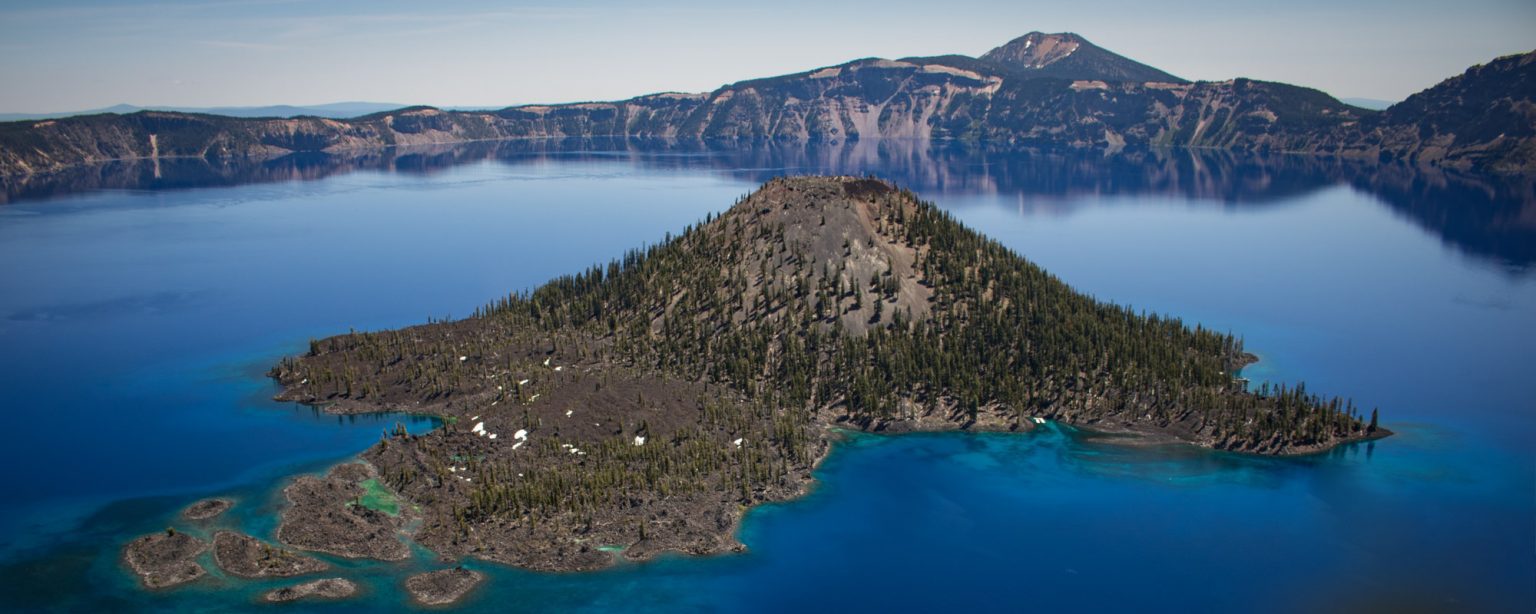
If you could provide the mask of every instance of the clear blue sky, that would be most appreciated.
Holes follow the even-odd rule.
[[[1027,31],[1073,31],[1113,51],[1187,78],[1216,80],[1242,76],[1314,86],[1341,97],[1399,99],[1493,57],[1536,49],[1536,0],[1307,0],[1275,1],[1193,0],[1164,4],[1142,0],[929,0],[785,0],[737,5],[689,0],[528,2],[351,0],[165,0],[138,2],[107,0],[5,0],[0,10],[0,112],[68,111],[116,104],[203,106],[306,104],[351,100],[496,107],[520,103],[618,99],[655,91],[706,91],[736,80],[798,71],[857,58],[958,53],[977,55]]]

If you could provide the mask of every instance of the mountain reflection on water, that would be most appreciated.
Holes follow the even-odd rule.
[[[429,174],[460,165],[492,161],[509,165],[534,164],[555,159],[571,161],[623,160],[651,169],[717,170],[756,183],[784,174],[870,174],[887,178],[923,194],[984,194],[1014,196],[1021,211],[1066,213],[1085,202],[1080,196],[1166,196],[1208,201],[1230,208],[1260,207],[1292,200],[1296,196],[1343,184],[1374,196],[1378,201],[1465,254],[1524,276],[1536,261],[1536,178],[1476,175],[1408,165],[1285,154],[1254,154],[1192,149],[1106,152],[1022,150],[953,142],[867,141],[828,143],[674,141],[625,139],[567,139],[494,141],[419,148],[396,148],[325,154],[297,154],[265,160],[174,159],[113,161],[44,176],[0,178],[0,204],[102,190],[168,190],[317,179],[360,171]]]

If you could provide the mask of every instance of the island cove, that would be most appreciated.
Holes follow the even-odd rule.
[[[875,180],[840,177],[773,180],[728,211],[653,247],[484,307],[470,319],[317,340],[305,356],[285,360],[271,372],[283,386],[279,399],[315,404],[335,413],[404,412],[442,416],[445,426],[422,436],[396,429],[354,463],[290,483],[277,539],[286,546],[344,557],[395,560],[409,556],[403,535],[451,561],[471,557],[538,570],[590,570],[613,564],[616,550],[636,561],[669,549],[698,555],[741,549],[735,531],[746,508],[801,495],[841,429],[887,432],[947,430],[1028,431],[1040,420],[1251,454],[1302,454],[1388,434],[1343,401],[1312,396],[1303,387],[1247,391],[1234,373],[1251,359],[1235,338],[1093,300],[894,186]],[[411,585],[436,589],[422,603],[458,599],[480,576],[440,573]],[[172,557],[193,557],[206,546],[185,539],[162,548]],[[229,536],[248,553],[269,550]]]

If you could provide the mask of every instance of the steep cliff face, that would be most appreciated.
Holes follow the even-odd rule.
[[[296,152],[332,151],[398,145],[418,145],[503,138],[507,136],[492,115],[447,112],[419,107],[343,121],[323,118],[267,119],[240,119],[221,116],[150,111],[121,115],[106,114],[54,120],[0,123],[0,174],[25,174],[55,171],[72,165],[118,159],[266,157]]]
[[[1100,147],[1184,146],[1293,151],[1305,148],[1309,134],[1359,120],[1358,111],[1318,91],[1282,84],[1245,80],[1177,84],[1153,82],[1145,83],[1047,79],[1008,81],[990,98],[968,100],[969,106],[942,117],[934,131],[942,136],[1018,143],[1037,146]]]
[[[946,56],[897,60],[865,59],[790,75],[738,82],[704,94],[663,93],[614,102],[518,106],[490,112],[447,112],[419,106],[347,120],[314,118],[250,119],[163,112],[87,116],[58,120],[0,123],[0,176],[56,171],[71,165],[115,159],[177,157],[220,158],[515,138],[616,137],[830,141],[884,138],[973,140],[1047,147],[1206,147],[1413,160],[1443,166],[1520,172],[1536,170],[1535,53],[1500,59],[1430,89],[1381,113],[1349,106],[1316,89],[1244,79],[1191,83],[1103,50],[1075,35],[1030,33],[977,58]]]
[[[1503,172],[1536,173],[1536,52],[1498,58],[1484,65],[1474,66],[1461,75],[1446,80],[1352,126],[1320,137],[1318,148],[1354,156],[1405,159],[1437,165],[1482,168]]]

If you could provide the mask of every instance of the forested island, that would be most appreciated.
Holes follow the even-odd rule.
[[[1249,391],[1236,372],[1254,359],[1234,336],[1094,300],[904,190],[877,180],[845,176],[774,179],[721,215],[617,260],[484,305],[468,319],[312,340],[308,354],[284,360],[270,372],[283,387],[278,399],[317,405],[333,413],[402,412],[440,416],[445,425],[421,436],[396,427],[352,464],[291,484],[278,538],[289,546],[354,557],[403,559],[401,532],[447,559],[474,557],[538,570],[588,570],[669,550],[698,554],[738,550],[734,527],[749,506],[799,496],[840,429],[893,433],[917,430],[1027,431],[1048,420],[1090,429],[1249,454],[1305,454],[1390,433],[1348,401],[1316,395],[1300,385]]]

